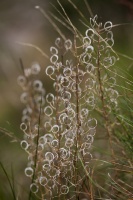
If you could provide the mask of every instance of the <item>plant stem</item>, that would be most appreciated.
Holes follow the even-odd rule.
[[[60,170],[60,150],[61,138],[60,128],[59,124],[60,126],[59,121],[59,92],[58,88],[59,80],[58,78],[60,73],[59,70],[60,70],[59,68],[57,73],[56,80],[56,86],[57,84],[56,91],[56,124],[57,124],[59,128],[58,137],[58,170]],[[60,172],[58,180],[59,184],[58,182],[58,199],[60,200],[60,192],[61,178],[61,172]]]
[[[80,126],[79,111],[79,90],[78,92],[79,84],[79,75],[78,77],[79,69],[79,64],[77,55],[76,40],[76,34],[74,37],[74,48],[75,52],[76,64],[76,127],[77,125],[76,130],[76,142],[75,146],[76,146],[74,159],[75,165],[75,185],[76,199],[79,199],[78,189],[77,185],[78,181],[78,165],[77,167],[78,161],[78,155],[79,139],[79,132]]]
[[[40,108],[39,112],[38,125],[37,135],[36,146],[35,158],[34,171],[32,178],[32,182],[30,183],[33,183],[35,176],[37,164],[38,156],[38,147],[40,134],[40,130],[41,116],[41,111],[42,101],[42,97],[41,99]],[[31,189],[29,195],[29,200],[31,199]]]
[[[103,112],[103,116],[105,120],[105,127],[109,138],[109,142],[112,156],[113,159],[115,159],[114,151],[113,150],[111,136],[111,132],[109,126],[109,121],[108,116],[105,105],[104,98],[104,94],[102,82],[101,76],[101,72],[100,69],[101,71],[100,64],[100,54],[99,50],[100,46],[100,37],[98,37],[98,43],[97,58],[97,64],[98,80],[99,82],[100,96],[102,104]],[[99,32],[98,30],[98,34],[99,36]]]

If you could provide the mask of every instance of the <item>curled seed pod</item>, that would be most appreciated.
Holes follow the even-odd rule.
[[[65,67],[63,71],[63,75],[66,77],[70,77],[72,74],[72,72],[71,68],[67,67]]]
[[[18,84],[22,87],[26,86],[27,81],[25,77],[21,75],[19,76],[18,76],[17,80]]]
[[[53,135],[51,134],[45,134],[44,137],[44,141],[45,139],[46,143],[51,143],[53,139]]]
[[[116,78],[112,77],[111,76],[108,80],[108,82],[110,85],[110,87],[113,87],[116,83]]]
[[[61,63],[63,62],[57,62],[55,68],[58,70],[64,68],[63,64]],[[61,76],[59,74],[59,76],[57,78]]]
[[[59,141],[55,139],[54,141],[53,139],[51,143],[52,147],[57,148],[58,146]]]
[[[45,137],[43,136],[39,138],[38,143],[44,145],[45,145],[47,141]]]
[[[38,152],[40,152],[44,150],[44,145],[42,144],[38,144]]]
[[[85,163],[89,163],[91,161],[92,157],[92,155],[88,152],[86,153],[85,151],[83,154],[84,157],[84,161]]]
[[[31,69],[31,73],[35,75],[37,75],[40,71],[41,69],[39,64],[35,62],[35,63],[32,64]]]
[[[58,170],[54,167],[52,167],[48,172],[47,170],[47,174],[51,177],[54,178],[60,174],[60,171]]]
[[[31,121],[31,117],[27,115],[23,115],[21,121],[23,122],[21,123],[27,124]]]
[[[80,96],[82,91],[80,85],[79,87],[79,83],[76,87],[76,83],[74,81],[71,85],[71,88],[72,92],[78,92],[79,96]]]
[[[86,65],[86,72],[89,73],[94,73],[94,71],[95,69],[93,64],[89,63]]]
[[[85,33],[87,38],[92,38],[94,34],[94,30],[89,28],[90,29],[87,29],[86,33]]]
[[[118,102],[114,99],[110,99],[110,110],[112,106],[114,109],[117,109],[118,105]]]
[[[69,118],[67,114],[63,119],[64,124],[63,122],[63,124],[70,126],[72,122],[72,118]]]
[[[52,189],[54,188],[55,184],[55,180],[53,179],[49,179],[47,185],[47,187],[49,187],[52,194]]]
[[[75,118],[76,113],[75,112],[73,109],[68,107],[67,112],[68,118],[72,119]]]
[[[85,87],[88,89],[92,89],[94,86],[95,82],[92,78],[88,78],[85,82]]]
[[[96,25],[97,27],[97,22],[98,16],[96,15],[92,18],[90,18],[90,21],[91,27],[95,28]]]
[[[106,40],[111,39],[113,40],[113,35],[112,31],[108,31],[106,35]]]
[[[42,89],[43,85],[41,81],[40,80],[36,80],[33,82],[33,86],[34,90],[39,91]]]
[[[20,129],[23,131],[26,131],[27,129],[27,125],[25,123],[21,123],[20,125]]]
[[[61,38],[57,38],[55,41],[55,45],[59,48],[62,48],[62,42]]]
[[[107,43],[109,47],[112,47],[114,44],[114,40],[112,39],[107,39]]]
[[[67,116],[68,117],[66,113],[62,113],[61,115],[60,113],[59,120],[61,124],[64,124],[64,120]]]
[[[57,54],[58,54],[58,49],[52,46],[51,48],[50,46],[50,50],[51,54],[54,54],[52,55]]]
[[[74,140],[69,138],[67,138],[65,144],[65,145],[67,148],[71,148],[73,146],[74,142]]]
[[[68,151],[64,148],[60,148],[59,152],[60,150],[60,156],[63,160],[67,160],[70,156],[70,152]]]
[[[39,183],[43,186],[45,186],[46,185],[48,181],[46,177],[42,176],[39,178]]]
[[[90,45],[86,47],[85,51],[90,54],[94,51],[94,47]]]
[[[65,41],[64,45],[67,51],[71,49],[72,47],[72,43],[70,39],[69,39]]]
[[[40,108],[40,104],[42,106],[44,106],[45,102],[45,101],[44,97],[40,96],[35,96],[35,101],[38,107]]]
[[[32,183],[30,186],[30,190],[34,193],[37,193],[39,189],[38,185],[36,183]]]
[[[105,57],[103,60],[103,65],[106,67],[104,68],[108,68],[113,65],[111,57]]]
[[[89,112],[88,109],[84,108],[82,108],[80,112],[80,117],[83,118],[87,117]]]
[[[85,65],[86,64],[90,63],[91,58],[91,54],[87,52],[83,55],[82,61]]]
[[[107,47],[107,43],[105,41],[101,41],[99,45],[99,51],[101,52],[105,51],[105,50]]]
[[[81,150],[84,149],[89,149],[91,147],[91,143],[85,142],[83,144],[82,142],[81,149]]]
[[[52,93],[48,93],[46,96],[46,99],[47,103],[51,103],[54,102],[54,95]]]
[[[86,47],[90,46],[91,43],[91,39],[88,37],[84,37],[83,40],[83,48],[88,48]]]
[[[52,162],[54,159],[54,154],[50,152],[46,152],[48,153],[45,153],[45,159],[49,161],[50,162]]]
[[[86,103],[89,104],[89,107],[93,108],[95,104],[95,98],[93,93],[86,93],[84,97]],[[88,109],[89,111],[89,108]]]
[[[75,130],[70,130],[65,132],[65,136],[66,140],[68,139],[72,139],[73,140],[74,139],[76,135],[76,130],[75,132],[76,128]]]
[[[29,145],[27,141],[26,140],[22,140],[20,144],[23,149],[26,150],[28,149]]]
[[[67,87],[68,88],[70,84],[70,82],[69,77],[62,77],[61,79],[61,83],[63,87]]]
[[[72,68],[73,66],[73,60],[70,60],[66,59],[66,65],[64,66]]]
[[[24,69],[24,73],[26,77],[29,77],[31,74],[31,68],[26,68],[28,69]]]
[[[62,93],[62,97],[64,101],[70,101],[71,97],[71,93],[67,91],[65,91]]]
[[[27,92],[23,92],[20,97],[20,99],[22,103],[27,104],[29,99],[29,96]]]
[[[83,70],[78,70],[78,78],[79,82],[83,82],[82,81],[84,77],[84,73]]]
[[[49,160],[43,160],[43,166],[42,166],[44,171],[46,171],[47,169],[47,171],[51,169],[51,166]]]
[[[71,89],[74,93],[76,90],[76,82],[73,82],[71,85]],[[78,86],[79,88],[79,85]]]
[[[54,125],[51,130],[54,134],[59,132],[59,126],[58,125]]]
[[[86,136],[86,141],[89,143],[93,143],[94,139],[92,135],[88,134]]]
[[[90,119],[87,121],[87,123],[88,127],[91,128],[96,128],[97,124],[97,120],[94,118]]]
[[[60,92],[62,90],[61,85],[62,84],[58,83],[54,82],[53,86],[55,90],[56,91]]]
[[[51,56],[50,61],[52,64],[56,65],[56,64],[58,60],[58,55],[55,54]]]
[[[115,56],[111,56],[112,61],[112,65],[114,65],[116,61],[117,60]]]
[[[45,122],[44,126],[47,132],[48,130],[48,132],[51,131],[52,126],[50,122]]]
[[[62,185],[60,191],[61,189],[61,194],[67,194],[69,191],[69,187],[66,185]]]
[[[44,111],[45,115],[50,116],[53,114],[53,110],[51,106],[48,106],[44,108]]]
[[[29,177],[32,177],[34,172],[33,169],[34,168],[28,167],[25,169],[25,175]]]
[[[110,31],[112,28],[112,22],[108,21],[104,24],[104,30],[106,31]]]
[[[54,74],[55,70],[54,66],[48,66],[46,69],[46,75],[51,76]]]
[[[23,111],[23,115],[31,115],[32,113],[32,109],[29,107],[25,108]]]
[[[119,95],[118,91],[117,91],[112,88],[108,88],[106,89],[106,93],[110,98],[111,99],[117,99]]]

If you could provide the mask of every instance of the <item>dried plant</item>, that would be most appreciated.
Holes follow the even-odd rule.
[[[112,30],[113,27],[112,22],[108,21],[103,24],[99,22],[97,16],[91,17],[87,25],[82,21],[86,28],[84,35],[73,25],[59,1],[63,13],[59,12],[63,19],[55,18],[72,32],[72,39],[67,39],[65,36],[48,15],[39,7],[37,7],[53,25],[60,35],[55,41],[54,45],[50,47],[50,64],[46,69],[46,74],[50,79],[53,84],[54,93],[46,93],[42,83],[37,77],[41,70],[39,64],[35,63],[29,68],[25,69],[21,60],[21,64],[23,75],[18,76],[18,83],[21,87],[23,91],[20,99],[25,105],[22,115],[22,122],[19,128],[24,132],[24,137],[21,143],[21,147],[28,153],[28,162],[25,171],[25,175],[31,178],[29,200],[33,193],[37,199],[45,200],[56,199],[84,200],[105,199],[121,199],[125,200],[133,198],[132,187],[129,183],[133,167],[132,162],[132,155],[127,158],[127,164],[123,164],[124,160],[123,157],[128,155],[121,141],[126,141],[126,138],[131,137],[129,130],[132,125],[131,121],[124,121],[121,106],[121,96],[117,79],[127,79],[117,73],[116,68],[116,63],[119,59],[118,55],[113,49],[114,42]],[[95,136],[104,137],[108,152],[104,152],[102,156],[99,150],[99,160],[93,153],[95,154],[93,143]],[[69,1],[83,18],[85,17],[70,0]],[[129,149],[133,147],[127,138]],[[123,180],[128,175],[128,182]],[[125,137],[125,131],[128,133]]]

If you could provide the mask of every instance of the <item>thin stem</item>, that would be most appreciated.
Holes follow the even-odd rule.
[[[93,186],[90,180],[90,194],[91,198],[90,196],[91,200],[94,200],[93,195]],[[92,169],[91,175],[91,179],[93,179],[93,177],[94,169]]]
[[[112,156],[115,160],[115,157],[112,145],[111,134],[109,127],[109,122],[108,115],[106,110],[104,98],[104,94],[102,82],[101,75],[100,60],[100,53],[99,49],[100,45],[100,39],[98,36],[98,43],[97,58],[97,64],[98,80],[99,82],[100,96],[102,104],[103,112],[103,116],[105,120],[105,125],[107,133],[109,137],[109,142],[112,155]],[[98,34],[99,36],[99,32],[98,30]]]
[[[77,200],[79,197],[77,185],[78,179],[78,169],[77,171],[78,167],[77,165],[78,163],[78,156],[79,140],[79,132],[80,126],[79,111],[79,90],[78,92],[79,80],[78,73],[79,69],[79,65],[77,55],[76,40],[76,34],[74,37],[74,46],[75,50],[76,66],[76,127],[77,125],[76,129],[77,133],[76,134],[76,142],[75,146],[76,146],[74,159],[75,165],[75,181],[76,189],[75,187],[76,196]]]
[[[15,193],[14,186],[14,184],[12,184],[6,171],[2,163],[0,161],[0,165],[6,176],[11,189],[14,200],[17,200]]]
[[[41,111],[42,101],[42,97],[41,100],[39,113],[38,124],[37,134],[36,147],[35,157],[34,172],[32,178],[32,180],[31,185],[34,181],[34,180],[36,172],[37,163],[38,157],[38,147],[40,134],[40,130],[41,116]],[[31,189],[29,195],[29,200],[31,199]]]
[[[61,137],[60,129],[59,122],[59,92],[58,88],[59,80],[58,81],[59,73],[59,68],[58,70],[57,74],[58,73],[56,77],[56,84],[57,82],[56,87],[56,123],[59,127],[58,138],[58,168],[60,171],[60,151]],[[60,192],[61,178],[61,171],[59,177],[58,182],[59,180],[58,187],[58,199],[60,200]]]

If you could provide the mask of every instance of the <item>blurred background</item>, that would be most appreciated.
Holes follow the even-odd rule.
[[[56,0],[0,0],[0,127],[14,133],[16,137],[22,139],[23,137],[22,132],[18,129],[21,122],[21,114],[23,107],[19,99],[21,92],[21,90],[17,84],[17,76],[21,74],[21,70],[19,60],[21,58],[25,67],[25,68],[30,67],[33,62],[38,62],[42,68],[41,79],[44,83],[46,91],[51,89],[46,86],[48,81],[45,75],[45,69],[49,62],[49,60],[39,51],[34,47],[37,46],[44,52],[49,55],[50,46],[53,45],[58,34],[47,19],[43,15],[35,6],[40,6],[48,15],[50,11],[57,16],[58,14],[52,5],[57,6],[58,10],[60,8]],[[105,22],[106,21],[112,21],[113,24],[126,24],[124,25],[118,26],[113,29],[115,43],[114,48],[116,51],[129,56],[129,57],[133,58],[133,0],[87,0],[94,15],[97,14],[99,18],[99,21]],[[11,165],[13,169],[15,178],[22,184],[26,178],[23,171],[26,165],[27,156],[18,143],[11,142],[11,138],[9,137],[0,130],[0,159],[10,175],[11,171]],[[74,24],[78,27],[81,32],[83,32],[82,25],[79,20],[79,16],[70,3],[66,0],[60,0],[68,15]],[[89,20],[90,14],[83,0],[73,0],[73,1]],[[125,58],[120,64],[123,69],[128,67],[129,73],[133,75],[133,68],[130,60]],[[3,191],[6,191],[6,184],[4,183],[5,177],[1,169],[0,170],[0,192],[2,198],[2,193],[5,195]],[[69,32],[61,27],[62,32],[69,37]],[[32,44],[32,46],[27,44]],[[6,194],[8,199],[8,194]]]

